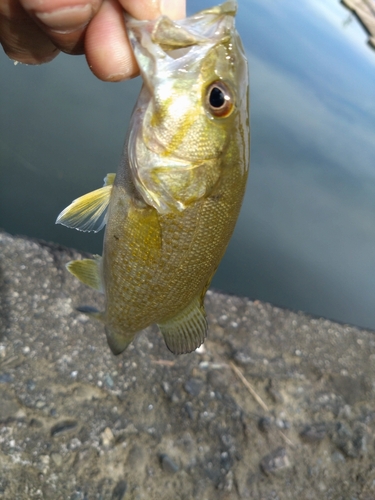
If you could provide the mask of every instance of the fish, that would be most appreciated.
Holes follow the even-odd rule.
[[[88,306],[77,309],[103,322],[107,340],[113,354],[118,355],[124,351],[140,331],[153,324],[157,325],[169,350],[176,355],[192,352],[203,343],[207,335],[208,325],[204,304],[204,298],[234,230],[245,192],[250,158],[249,90],[247,61],[240,37],[235,28],[236,1],[228,1],[223,4],[206,9],[182,20],[173,21],[164,15],[155,20],[142,21],[126,16],[126,29],[144,82],[131,117],[122,157],[116,174],[108,174],[102,187],[75,200],[58,216],[56,223],[83,231],[98,231],[105,226],[102,256],[72,261],[67,264],[68,271],[85,284],[103,293],[105,297],[104,312]]]

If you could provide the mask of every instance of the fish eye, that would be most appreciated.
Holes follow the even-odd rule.
[[[213,116],[222,118],[230,115],[234,107],[234,100],[231,92],[227,84],[222,81],[215,81],[208,86],[206,92],[206,105],[209,111]]]

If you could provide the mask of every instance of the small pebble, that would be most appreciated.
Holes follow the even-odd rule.
[[[191,402],[186,402],[185,406],[184,404],[184,409],[186,412],[190,420],[194,420],[195,413],[192,406]]]
[[[191,378],[193,379],[189,379],[184,385],[184,388],[187,393],[195,397],[199,395],[203,387],[203,382],[201,379],[195,378]]]
[[[2,373],[4,374],[0,374],[0,383],[8,383],[12,382],[13,378],[11,374],[7,373]]]
[[[196,349],[195,350],[196,353],[201,354],[205,354],[206,350],[205,346],[204,344],[200,344],[202,345],[200,346]]]
[[[332,454],[331,458],[334,463],[341,463],[345,462],[345,458],[344,455],[337,451]]]
[[[230,455],[227,451],[225,451],[221,453],[220,458],[220,464],[221,468],[225,470],[225,471],[229,471],[233,463],[232,459]]]
[[[276,426],[280,429],[286,430],[290,429],[291,426],[289,421],[279,418],[275,420],[275,422]]]
[[[104,447],[107,447],[111,445],[114,441],[114,436],[110,428],[108,427],[106,427],[104,431],[100,434],[101,442]]]
[[[110,389],[112,389],[114,385],[114,382],[112,378],[109,374],[106,374],[104,377],[104,382],[106,386]]]
[[[167,394],[169,397],[172,391],[171,390],[171,386],[169,382],[165,381],[163,381],[161,385],[162,385],[162,388],[166,395]]]
[[[250,354],[243,351],[236,351],[233,356],[233,358],[236,362],[237,364],[242,365],[246,365],[253,364],[255,363],[254,359],[250,356]]]
[[[280,447],[275,450],[263,458],[260,463],[260,467],[263,472],[267,475],[277,472],[282,469],[288,468],[291,464],[287,456],[286,448]]]
[[[258,427],[261,432],[267,433],[271,430],[272,426],[272,422],[271,418],[267,417],[261,417],[258,422]]]
[[[54,463],[57,467],[60,467],[62,465],[63,459],[62,455],[61,455],[58,453],[52,453],[51,456],[51,458]]]
[[[283,397],[277,387],[275,383],[276,382],[271,379],[269,379],[269,381],[266,387],[266,390],[269,395],[274,403],[282,404],[284,401]]]
[[[77,426],[77,422],[73,420],[63,420],[54,425],[51,429],[51,436],[54,437],[58,436],[62,434],[70,431],[76,428]]]
[[[314,424],[306,425],[300,433],[300,436],[304,441],[309,442],[318,442],[322,440],[323,440],[326,435],[327,431],[326,426],[324,423],[318,423]]]
[[[125,480],[120,480],[116,485],[112,493],[111,500],[122,500],[125,498],[125,494],[127,489],[127,484]]]
[[[29,391],[33,391],[35,389],[36,385],[34,381],[30,379],[27,382],[27,390]]]
[[[179,469],[179,467],[175,461],[170,457],[166,454],[161,454],[159,457],[161,464],[162,468],[165,472],[172,473],[176,473]]]

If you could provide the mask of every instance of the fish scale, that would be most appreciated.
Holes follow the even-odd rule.
[[[130,122],[123,155],[117,174],[108,174],[104,187],[75,200],[58,217],[57,222],[83,230],[99,230],[106,221],[102,258],[68,262],[68,270],[84,283],[105,293],[105,311],[98,312],[86,307],[79,309],[104,322],[108,343],[113,353],[118,354],[126,348],[137,333],[153,323],[158,325],[168,348],[175,354],[190,352],[201,345],[207,335],[207,323],[204,307],[204,296],[228,244],[240,210],[245,189],[249,165],[248,73],[246,60],[239,36],[234,27],[235,2],[230,1],[179,21],[172,21],[166,17],[151,21],[138,21],[128,17],[126,24],[128,33],[144,82]]]

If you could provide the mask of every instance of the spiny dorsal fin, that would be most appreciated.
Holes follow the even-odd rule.
[[[66,269],[83,283],[101,292],[105,291],[104,290],[101,275],[101,256],[94,256],[94,259],[86,259],[71,261],[66,264]]]
[[[129,334],[123,333],[119,333],[112,329],[106,326],[105,329],[108,344],[111,350],[114,355],[118,355],[122,353],[126,349],[133,339],[135,335],[134,333]]]
[[[57,218],[56,223],[57,223],[86,232],[97,232],[101,230],[106,223],[106,214],[110,199],[112,189],[116,174],[111,173],[106,176],[104,180],[104,186],[101,188],[86,194],[76,199],[67,207],[61,212]]]
[[[170,351],[175,354],[182,354],[194,351],[197,348],[203,343],[207,333],[207,322],[203,305],[202,306],[200,298],[195,298],[191,304],[173,318],[166,322],[158,324],[167,346]]]

